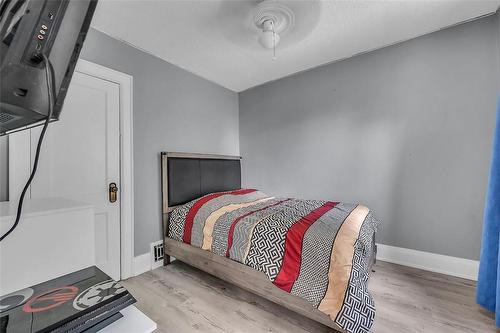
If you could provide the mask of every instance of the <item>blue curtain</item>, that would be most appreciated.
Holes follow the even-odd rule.
[[[496,323],[500,328],[500,262],[499,258],[500,226],[500,96],[498,100],[495,137],[493,143],[492,163],[491,165],[488,190],[485,209],[484,218],[483,234],[479,272],[477,288],[477,303],[491,311],[496,313]]]

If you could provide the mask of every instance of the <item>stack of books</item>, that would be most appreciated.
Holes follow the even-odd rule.
[[[0,297],[0,333],[57,332],[84,332],[89,333],[98,331],[122,317],[119,311],[136,302],[133,296],[119,283],[115,281],[96,267],[90,267],[31,287],[29,287]]]

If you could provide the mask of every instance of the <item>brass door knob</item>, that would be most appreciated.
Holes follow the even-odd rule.
[[[117,200],[118,187],[117,187],[116,183],[113,183],[113,182],[109,184],[109,201],[112,203],[116,202]]]

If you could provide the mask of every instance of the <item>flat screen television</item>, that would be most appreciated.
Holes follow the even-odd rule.
[[[69,84],[94,12],[97,4],[97,0],[2,0],[0,6],[0,136],[22,129],[39,125],[44,123],[49,113],[48,84],[45,71],[45,65],[43,55],[46,55],[53,67],[55,91],[55,102],[50,121],[58,120]]]

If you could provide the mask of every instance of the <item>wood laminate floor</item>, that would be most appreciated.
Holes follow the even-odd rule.
[[[122,282],[138,300],[137,307],[158,324],[158,333],[221,332],[288,332],[292,333],[307,332],[336,332],[328,328],[194,268],[177,261],[166,267],[162,267]],[[375,323],[372,331],[378,333],[410,333],[414,332],[475,333],[500,332],[495,328],[493,316],[475,304],[475,282],[467,280],[378,261],[374,269],[369,286],[375,299],[377,311]]]

